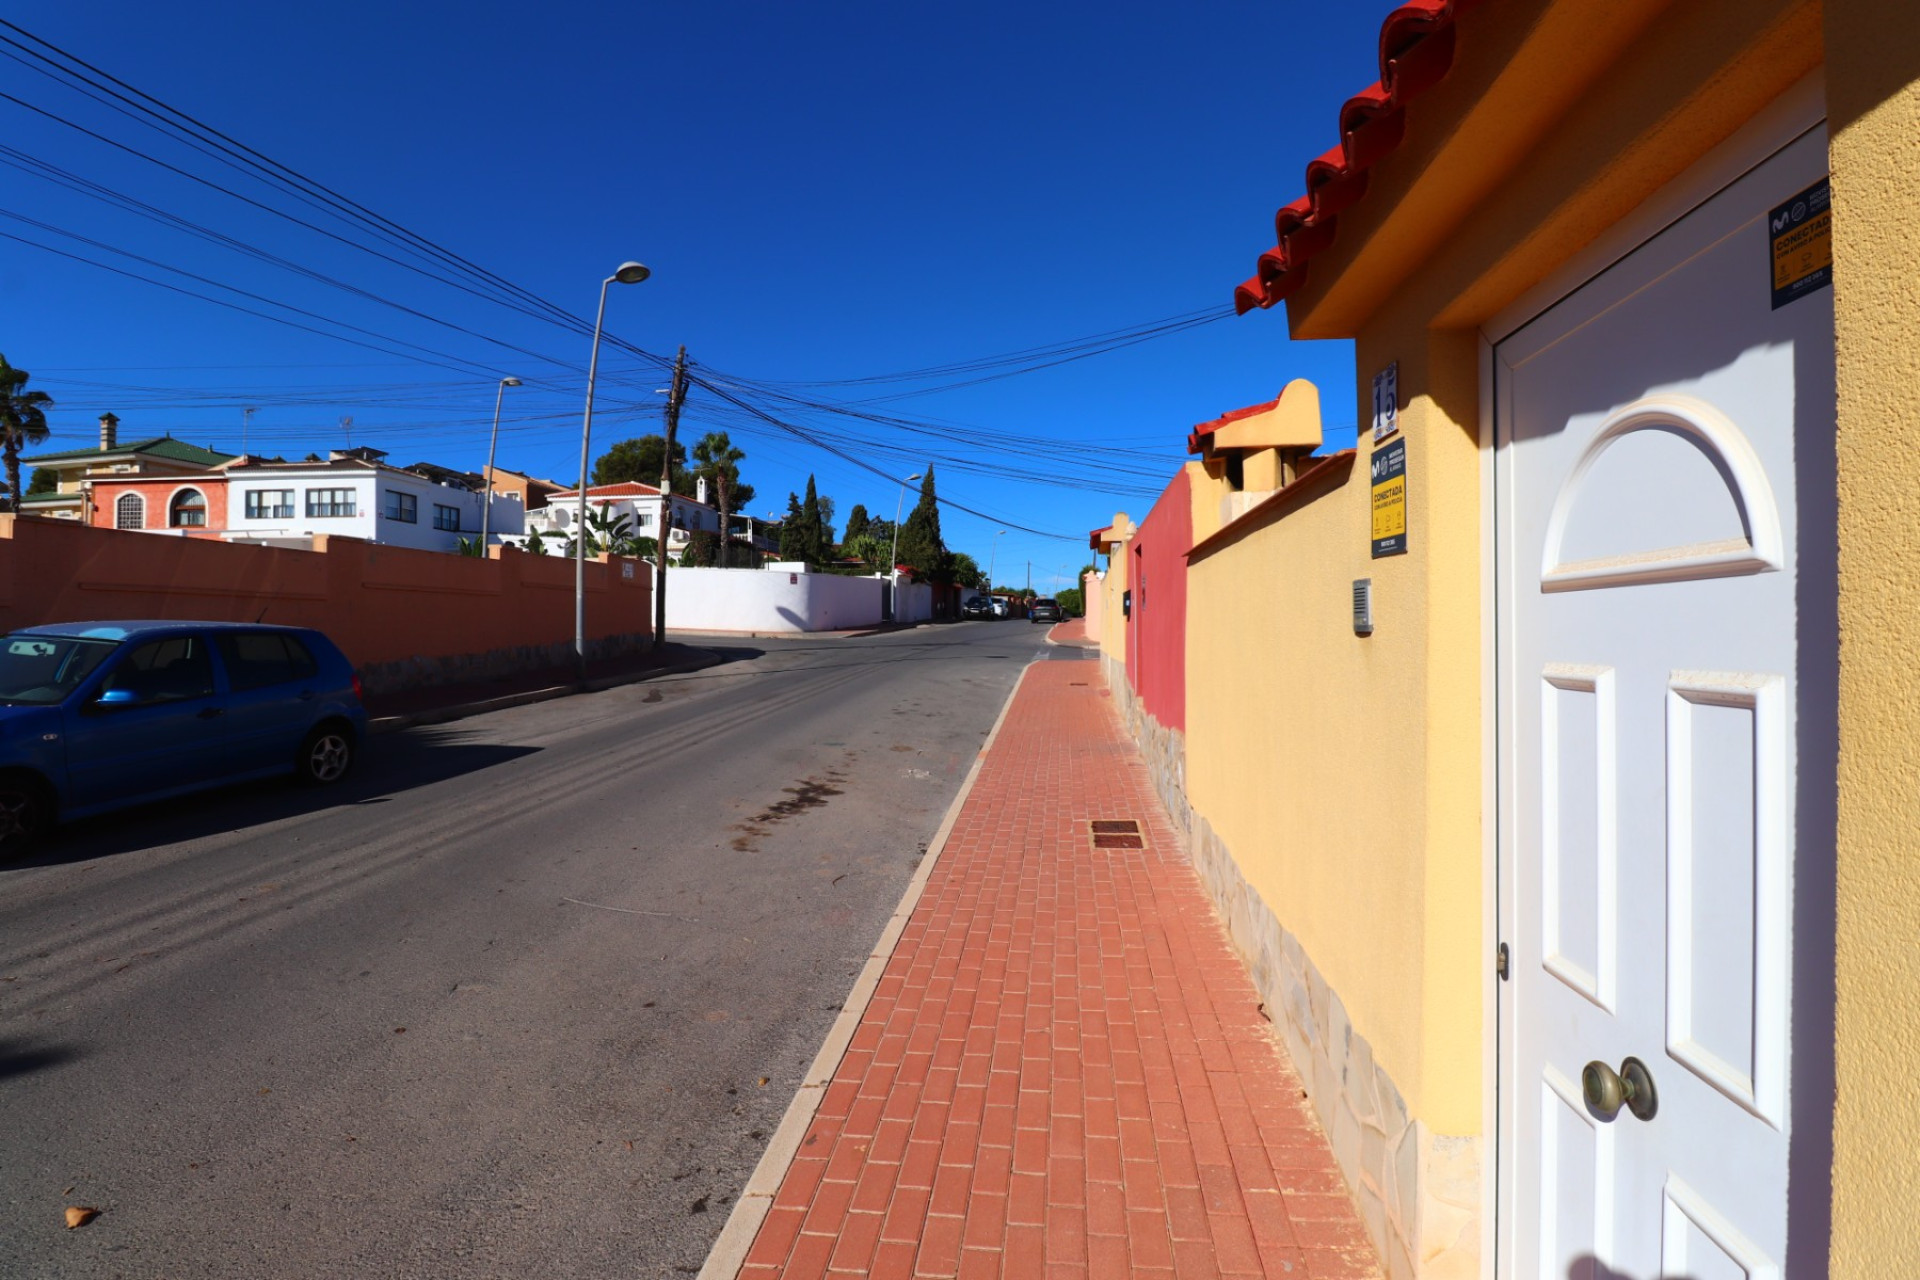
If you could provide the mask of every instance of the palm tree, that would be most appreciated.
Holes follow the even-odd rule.
[[[727,567],[727,547],[733,498],[739,485],[739,464],[746,457],[743,451],[731,445],[728,435],[723,432],[710,432],[695,443],[693,455],[698,464],[697,473],[711,477],[716,491],[716,503],[720,518],[721,540],[719,546],[719,567]]]
[[[20,477],[20,454],[23,447],[43,443],[50,435],[43,411],[55,402],[44,392],[23,390],[31,375],[25,371],[15,369],[0,354],[0,456],[4,456],[8,511],[18,514],[22,492]]]

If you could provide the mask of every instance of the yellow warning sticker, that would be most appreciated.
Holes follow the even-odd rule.
[[[1372,554],[1374,558],[1405,553],[1408,549],[1407,528],[1406,442],[1401,438],[1375,450],[1370,463],[1372,510]]]

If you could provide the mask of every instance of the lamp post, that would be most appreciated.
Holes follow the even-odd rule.
[[[903,478],[896,506],[896,518],[893,528],[892,548],[890,552],[889,569],[889,584],[888,603],[890,620],[897,620],[897,607],[898,565],[897,552],[901,513],[903,509],[905,487],[909,483],[922,479],[921,472]]]
[[[997,539],[1005,534],[1007,530],[1003,529],[996,532],[991,543],[989,572],[987,576],[987,591],[990,598],[993,593],[993,567],[997,559]]]
[[[575,541],[575,644],[576,662],[583,678],[586,669],[585,594],[584,588],[587,523],[587,495],[591,423],[598,355],[608,286],[613,283],[636,284],[649,278],[650,269],[638,262],[626,261],[602,283],[591,351],[583,424]]]
[[[486,558],[490,529],[490,511],[493,488],[493,475],[501,406],[505,389],[510,386],[517,387],[523,385],[517,377],[508,376],[501,379],[498,387],[485,474],[481,532],[479,545],[482,558]]]

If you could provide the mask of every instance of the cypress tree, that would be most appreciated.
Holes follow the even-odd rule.
[[[929,466],[923,479],[919,500],[900,530],[898,560],[914,569],[916,577],[922,580],[936,579],[943,580],[951,576],[950,557],[942,538],[933,467]]]
[[[824,525],[814,476],[810,474],[802,507],[801,522],[803,533],[804,558],[811,564],[822,564],[829,558],[828,550],[825,546]]]
[[[807,557],[803,525],[804,521],[802,505],[797,495],[790,492],[787,513],[780,526],[779,543],[781,559],[787,561],[804,561]]]

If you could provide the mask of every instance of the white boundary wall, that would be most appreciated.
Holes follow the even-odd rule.
[[[666,577],[666,620],[669,630],[757,633],[793,633],[860,628],[881,623],[884,581],[876,578],[768,570],[697,568],[669,568]],[[922,585],[902,588],[903,605],[918,598],[920,619],[930,614],[931,591]],[[906,620],[918,620],[909,612]]]

